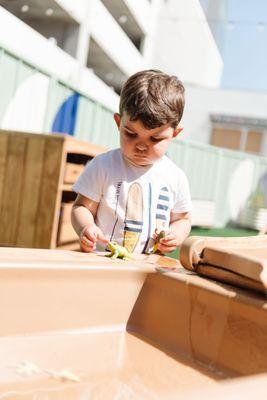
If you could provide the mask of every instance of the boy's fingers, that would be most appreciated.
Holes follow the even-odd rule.
[[[86,230],[85,229],[84,235],[85,237],[94,242],[97,240],[97,234],[90,232],[89,232]]]
[[[167,234],[163,237],[165,238],[160,239],[160,243],[161,243],[165,244],[170,242],[171,241],[177,240],[177,238],[175,234],[171,232]]]
[[[95,233],[89,231],[88,227],[84,227],[80,234],[80,239],[86,238],[92,241],[96,241],[96,234],[93,234]]]
[[[108,243],[109,241],[102,232],[99,232],[97,236],[97,239],[102,242],[104,243]]]
[[[89,239],[87,238],[89,237],[84,236],[81,238],[81,242],[83,243],[88,247],[93,247],[95,245],[95,241],[93,241]]]
[[[169,247],[170,246],[178,246],[178,242],[176,238],[175,239],[162,242],[160,242],[161,245]]]
[[[156,240],[160,232],[159,233],[158,229],[155,229],[152,235],[152,237],[155,241]]]
[[[94,250],[94,246],[89,246],[82,242],[80,242],[80,246],[82,251],[85,252],[92,252]]]
[[[158,248],[161,252],[170,252],[176,249],[180,244],[179,238],[172,232],[170,230],[167,235],[159,241]]]
[[[177,247],[178,246],[168,246],[160,244],[159,243],[158,249],[160,252],[165,253],[174,251]]]

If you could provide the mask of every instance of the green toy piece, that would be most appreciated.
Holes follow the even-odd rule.
[[[126,260],[131,260],[132,258],[131,253],[129,253],[127,249],[124,247],[117,244],[117,242],[113,241],[112,241],[107,244],[107,249],[111,251],[111,253],[106,255],[106,257],[110,257],[110,258],[114,259],[118,258]]]
[[[158,244],[163,237],[164,239],[165,233],[165,231],[163,230],[161,231],[160,231],[155,240],[155,243],[153,247],[152,253],[156,253],[158,250]]]

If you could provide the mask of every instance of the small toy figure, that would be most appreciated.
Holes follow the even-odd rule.
[[[14,366],[15,372],[21,375],[28,376],[35,375],[33,374],[38,374],[42,372],[40,368],[32,362],[26,361],[21,362],[21,363]]]
[[[157,233],[156,231],[157,237],[156,235],[155,243],[153,247],[152,253],[156,253],[158,250],[158,244],[163,237],[164,239],[165,233],[165,231],[164,230],[160,231],[157,235]]]
[[[52,378],[57,379],[64,381],[81,382],[81,379],[71,371],[69,370],[53,371],[55,370],[45,370],[45,372],[49,374]]]
[[[129,260],[133,258],[126,248],[117,244],[117,242],[113,241],[112,241],[107,244],[107,249],[111,251],[111,253],[106,255],[106,257],[109,257],[113,259],[120,258],[125,260]]]

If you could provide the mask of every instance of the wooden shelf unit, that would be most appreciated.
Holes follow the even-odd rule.
[[[71,190],[72,186],[84,168],[86,163],[95,156],[105,151],[105,148],[80,141],[68,135],[26,133],[0,130],[0,246],[26,247],[33,248],[60,248],[77,249],[77,236],[72,227],[70,218],[71,206],[77,195]]]

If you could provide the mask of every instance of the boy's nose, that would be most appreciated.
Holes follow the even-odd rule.
[[[141,142],[136,144],[136,148],[141,151],[143,151],[147,149],[147,145],[144,143]]]

